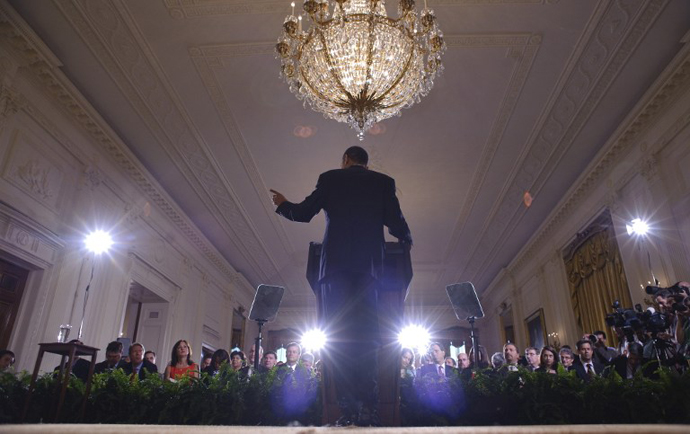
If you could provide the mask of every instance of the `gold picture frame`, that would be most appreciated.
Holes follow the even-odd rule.
[[[547,333],[545,323],[543,308],[539,308],[539,309],[527,317],[525,321],[526,342],[528,342],[528,346],[530,346],[540,349],[547,344]]]

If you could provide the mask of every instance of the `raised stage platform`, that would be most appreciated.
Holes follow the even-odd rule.
[[[129,432],[139,434],[226,434],[230,432],[253,434],[322,434],[336,432],[355,432],[359,434],[373,433],[430,434],[543,434],[549,433],[566,434],[648,434],[686,434],[690,432],[690,425],[569,425],[523,426],[465,427],[438,427],[372,428],[350,427],[345,428],[325,427],[260,427],[238,426],[198,426],[166,425],[131,425],[45,424],[43,425],[10,425],[0,426],[0,433],[25,434],[120,434]]]

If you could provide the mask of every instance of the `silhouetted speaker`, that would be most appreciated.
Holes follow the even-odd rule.
[[[474,287],[471,282],[464,282],[446,286],[446,291],[457,318],[460,320],[468,320],[471,318],[481,318],[485,316],[478,298]]]
[[[249,319],[255,321],[266,322],[270,322],[274,320],[277,314],[284,292],[284,287],[267,285],[262,284],[258,286],[250,311]]]

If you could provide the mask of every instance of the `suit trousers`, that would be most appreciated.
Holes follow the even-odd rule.
[[[360,273],[341,273],[328,277],[321,286],[322,325],[326,332],[328,343],[323,354],[326,374],[332,377],[339,405],[342,412],[356,415],[363,407],[375,410],[378,404],[378,390],[377,386],[378,366],[377,356],[380,345],[378,314],[378,282],[368,274]]]

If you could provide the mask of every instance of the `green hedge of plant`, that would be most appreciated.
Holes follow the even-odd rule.
[[[563,371],[556,375],[522,371],[503,377],[491,375],[487,370],[466,383],[459,379],[444,381],[431,377],[403,383],[401,390],[401,412],[404,426],[449,425],[493,425],[623,423],[659,423],[690,424],[690,372],[682,375],[662,370],[658,379],[652,380],[639,376],[632,380],[624,380],[615,374],[607,378],[599,378],[584,384],[571,373]],[[213,378],[187,379],[174,383],[164,381],[157,376],[150,376],[144,381],[132,380],[121,371],[95,376],[84,419],[77,418],[85,390],[84,384],[75,378],[70,381],[61,422],[80,423],[180,424],[201,425],[284,425],[296,421],[303,425],[321,425],[321,407],[319,381],[314,377],[298,382],[290,376],[280,377],[273,371],[246,379],[228,370]],[[19,423],[30,379],[27,373],[16,374],[2,373],[0,377],[0,423]],[[51,373],[39,378],[26,419],[26,423],[37,423],[49,419],[56,383]]]

